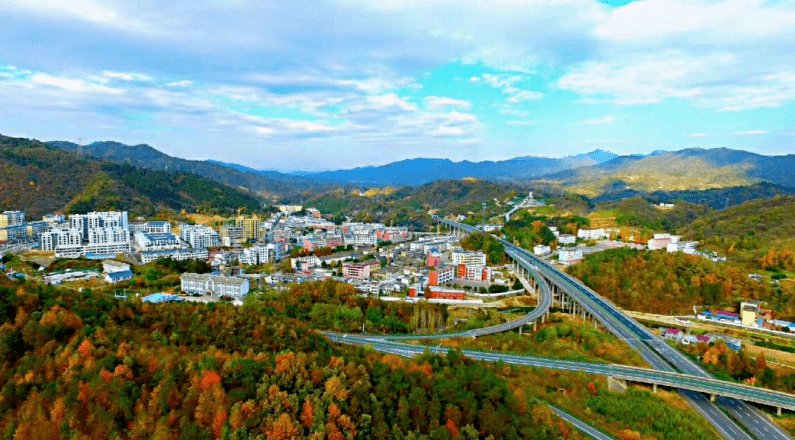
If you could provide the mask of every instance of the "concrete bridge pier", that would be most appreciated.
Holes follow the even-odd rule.
[[[657,391],[657,385],[655,382],[653,385],[652,383],[653,393],[655,393],[656,395]]]
[[[715,395],[717,394],[710,394],[710,400],[711,402],[715,402],[717,396]]]
[[[782,407],[777,407],[776,410],[777,410],[777,414],[778,416],[782,416]]]

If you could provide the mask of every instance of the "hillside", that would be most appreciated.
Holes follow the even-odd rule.
[[[37,218],[46,213],[54,211],[79,212],[110,209],[125,210],[140,214],[153,215],[160,209],[217,212],[232,212],[242,206],[252,210],[260,210],[261,202],[252,195],[196,175],[166,171],[154,171],[127,165],[109,163],[89,158],[78,158],[75,154],[59,150],[38,141],[18,138],[0,137],[0,183],[0,210],[13,209],[24,210],[29,218]]]
[[[795,155],[777,156],[765,156],[745,151],[719,148],[715,149],[688,149],[645,156],[624,156],[599,164],[580,168],[572,172],[561,172],[545,176],[542,181],[571,191],[590,196],[631,191],[639,191],[650,193],[657,191],[687,191],[752,185],[761,181],[789,187],[795,187],[795,173],[790,172],[795,164]]]
[[[218,162],[210,161],[188,160],[167,155],[148,145],[144,144],[131,146],[115,142],[105,141],[81,146],[82,154],[106,161],[131,165],[148,169],[195,174],[232,187],[243,187],[273,200],[300,195],[303,191],[320,189],[324,185],[305,179],[272,171],[257,171],[238,166],[240,169]],[[52,147],[71,152],[77,152],[80,146],[71,142],[59,141],[52,141],[46,143]]]
[[[616,158],[615,154],[599,150],[590,153],[562,158],[551,158],[527,156],[500,161],[492,161],[472,162],[468,161],[454,162],[448,159],[417,158],[404,160],[380,166],[359,167],[353,169],[299,174],[305,177],[323,179],[369,186],[417,186],[442,179],[460,179],[469,177],[498,180],[526,180],[543,175],[604,162]]]
[[[496,183],[471,179],[460,180],[440,180],[417,187],[384,188],[365,191],[348,188],[336,188],[306,200],[304,204],[335,216],[350,215],[361,221],[373,221],[419,228],[432,224],[428,210],[436,210],[441,214],[453,213],[458,214],[475,213],[486,218],[504,213],[510,209],[505,203],[524,191],[513,185],[501,185]]]
[[[700,241],[702,245],[721,252],[730,254],[733,258],[750,262],[756,260],[772,249],[791,249],[795,244],[792,239],[795,235],[795,196],[779,196],[772,199],[749,202],[726,210],[711,213],[680,229],[679,232],[689,238]]]
[[[3,438],[25,439],[112,438],[249,439],[328,438],[332,439],[453,438],[562,438],[568,428],[553,421],[545,406],[501,378],[491,366],[474,362],[456,354],[407,360],[362,349],[334,345],[299,321],[285,318],[255,304],[239,308],[226,304],[146,304],[139,301],[118,301],[106,295],[32,286],[13,289],[0,285],[0,433]],[[342,289],[353,292],[352,286],[327,283],[319,286],[317,294]]]
[[[631,226],[660,231],[673,231],[690,223],[709,212],[709,209],[703,206],[680,201],[672,208],[662,209],[644,198],[639,196],[615,202],[598,204],[595,211],[604,215],[609,214],[616,219],[616,223],[620,226]]]
[[[694,190],[690,191],[655,191],[651,193],[628,189],[604,193],[592,199],[594,203],[614,202],[635,197],[641,197],[655,203],[675,203],[681,201],[705,206],[719,210],[726,209],[750,201],[761,199],[769,199],[779,195],[790,195],[795,194],[795,188],[775,184],[767,182],[760,182],[751,185],[709,189],[701,191]]]
[[[691,314],[694,306],[723,307],[733,307],[738,305],[740,300],[747,299],[765,300],[778,313],[791,313],[793,304],[773,294],[774,290],[769,283],[759,283],[752,280],[738,267],[723,263],[717,264],[705,259],[681,253],[668,253],[664,251],[648,252],[626,249],[615,249],[589,255],[580,263],[569,267],[568,272],[581,280],[589,287],[624,308],[631,310],[663,314]]]

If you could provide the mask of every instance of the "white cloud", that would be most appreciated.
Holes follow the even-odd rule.
[[[166,86],[171,87],[191,87],[193,84],[193,82],[189,80],[180,80],[178,81],[170,82],[165,84]]]
[[[513,95],[507,99],[508,102],[513,103],[518,103],[523,102],[540,99],[545,95],[539,92],[523,90]]]
[[[108,78],[115,79],[126,81],[138,81],[142,82],[151,81],[152,78],[148,75],[137,73],[116,72],[110,71],[103,71],[103,75]]]
[[[55,87],[67,90],[71,92],[80,93],[116,94],[124,93],[123,89],[108,87],[100,84],[92,83],[79,79],[73,79],[58,77],[42,73],[38,73],[31,76],[30,79],[35,84]]]
[[[472,82],[479,82],[480,80],[480,78],[476,76],[471,76],[473,77],[470,77],[469,81]]]
[[[747,130],[745,131],[741,131],[733,133],[734,136],[757,136],[766,135],[768,131],[760,130]]]
[[[607,115],[600,118],[591,119],[580,122],[577,126],[581,127],[594,126],[607,125],[615,123],[615,117],[612,115]]]
[[[472,104],[468,101],[444,97],[433,96],[429,96],[425,98],[426,109],[427,108],[430,110],[439,110],[449,108],[453,108],[468,109],[472,108]]]

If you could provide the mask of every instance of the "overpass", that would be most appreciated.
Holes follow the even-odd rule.
[[[740,399],[766,405],[784,408],[795,411],[795,395],[788,393],[760,388],[744,384],[704,378],[682,373],[662,371],[645,368],[611,364],[563,360],[521,355],[472,350],[462,350],[463,354],[472,359],[548,369],[567,371],[576,371],[639,383],[657,386],[689,390],[707,394],[714,400],[718,395]],[[412,357],[422,354],[427,350],[437,354],[445,354],[450,348],[435,346],[421,346],[363,337],[359,335],[326,334],[334,341],[354,345],[371,345],[378,351]]]
[[[620,311],[618,307],[600,296],[577,280],[527,251],[504,240],[499,239],[506,249],[530,263],[550,285],[553,295],[553,302],[576,312],[578,307],[584,318],[592,317],[629,345],[638,351],[652,367],[662,372],[674,371],[674,367],[681,372],[705,379],[713,379],[709,373],[676,349],[672,348],[660,338]],[[762,439],[793,439],[781,427],[772,423],[759,411],[733,396],[715,399],[732,417],[740,422],[755,436]],[[700,393],[690,390],[681,392],[692,406],[709,420],[712,425],[727,438],[751,438],[720,410]],[[479,232],[476,228],[445,219],[434,215],[434,220],[450,227],[454,232],[467,234]],[[782,407],[772,401],[756,402],[776,407],[780,413]]]

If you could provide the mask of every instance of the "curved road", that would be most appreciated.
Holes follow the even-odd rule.
[[[641,353],[644,358],[655,368],[670,371],[672,365],[682,372],[705,378],[712,378],[709,373],[641,325],[624,314],[614,305],[572,277],[560,271],[531,253],[504,240],[499,239],[505,247],[522,255],[553,283],[564,290],[611,331]],[[739,400],[725,397],[717,399],[721,406],[758,438],[782,440],[793,439],[781,427],[772,422],[755,408]],[[751,438],[721,411],[701,394],[685,391],[685,395],[699,412],[707,418],[713,426],[728,438]],[[470,233],[482,231],[468,225],[464,225],[434,216],[435,220]]]

